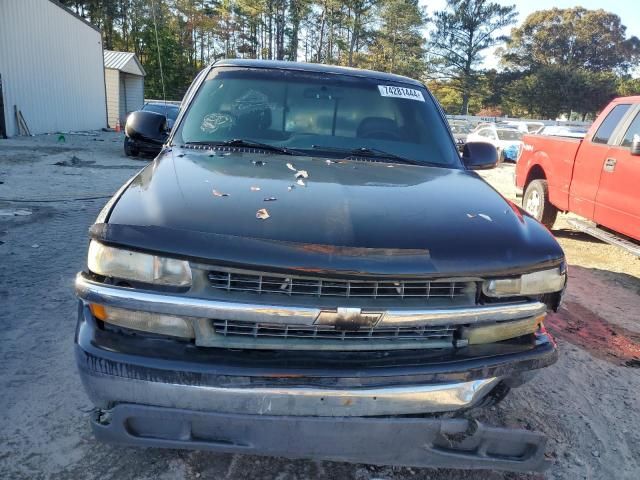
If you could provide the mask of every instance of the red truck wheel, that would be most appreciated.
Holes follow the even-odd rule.
[[[551,229],[556,219],[558,211],[556,207],[549,202],[548,195],[548,185],[546,180],[534,180],[527,185],[522,201],[523,209],[548,228]]]

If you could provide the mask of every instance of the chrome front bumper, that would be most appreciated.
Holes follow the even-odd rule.
[[[81,368],[81,376],[86,391],[94,403],[103,408],[115,403],[134,403],[191,410],[254,415],[334,417],[354,417],[417,414],[448,412],[469,408],[477,403],[499,383],[499,378],[492,378],[465,382],[395,387],[364,388],[272,387],[245,387],[239,388],[202,385],[179,384],[126,378],[94,372]]]

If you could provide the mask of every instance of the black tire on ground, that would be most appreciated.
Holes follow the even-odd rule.
[[[522,201],[523,209],[548,228],[551,229],[553,226],[557,217],[558,209],[549,202],[548,193],[548,184],[546,180],[539,179],[533,181],[528,184],[525,190]]]
[[[139,152],[136,148],[132,147],[128,137],[125,136],[124,143],[124,149],[125,155],[129,156],[134,157],[138,156]]]
[[[497,167],[503,164],[505,160],[505,155],[504,150],[499,150],[498,153]]]

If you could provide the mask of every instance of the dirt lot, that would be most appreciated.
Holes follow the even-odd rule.
[[[518,426],[542,431],[549,436],[548,455],[554,464],[545,475],[521,475],[492,472],[472,472],[382,468],[361,465],[191,452],[131,449],[98,444],[93,440],[87,420],[92,407],[81,387],[74,365],[73,346],[76,306],[72,285],[74,274],[84,267],[87,229],[110,194],[145,163],[123,157],[120,134],[102,132],[96,136],[67,135],[63,143],[56,135],[0,141],[0,366],[0,479],[70,478],[141,479],[241,478],[288,479],[311,478],[386,479],[640,479],[640,327],[640,260],[618,249],[571,230],[561,216],[554,231],[565,250],[570,266],[570,282],[564,305],[546,324],[560,343],[560,362],[540,373],[533,382],[513,391],[503,403],[481,414],[481,419],[496,425]],[[512,164],[482,174],[504,195],[515,200]]]

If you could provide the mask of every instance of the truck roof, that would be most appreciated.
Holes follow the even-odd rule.
[[[235,66],[255,68],[281,69],[323,73],[363,77],[389,81],[400,82],[425,87],[420,81],[399,75],[383,72],[347,67],[300,62],[245,59],[224,59],[214,63],[215,66]]]
[[[618,97],[611,101],[611,103],[616,103],[614,104],[623,103],[629,103],[627,102],[636,103],[640,103],[640,96],[628,96],[624,97]]]

